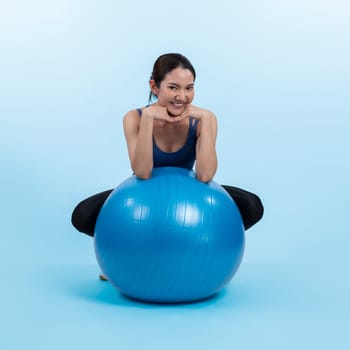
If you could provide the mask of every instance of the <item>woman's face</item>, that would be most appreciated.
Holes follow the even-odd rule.
[[[158,104],[167,108],[169,114],[175,116],[179,115],[183,113],[187,105],[191,104],[191,103],[194,98],[194,77],[192,73],[189,69],[178,67],[166,74],[165,78],[161,82],[159,88],[151,81],[151,88],[153,92],[157,95],[158,99]]]

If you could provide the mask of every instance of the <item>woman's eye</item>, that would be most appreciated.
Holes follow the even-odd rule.
[[[177,87],[173,86],[168,87],[172,90],[176,90],[176,88]]]

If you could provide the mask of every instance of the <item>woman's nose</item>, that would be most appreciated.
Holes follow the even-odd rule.
[[[185,91],[181,91],[183,90],[179,91],[178,90],[176,97],[177,100],[181,101],[185,101],[187,96]]]

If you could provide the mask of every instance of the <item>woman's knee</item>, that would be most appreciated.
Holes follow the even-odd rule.
[[[92,228],[89,216],[90,217],[88,208],[86,208],[86,205],[83,200],[83,202],[79,203],[74,209],[71,216],[71,222],[74,227],[80,232],[85,233],[91,236],[93,236],[94,232],[94,224]]]
[[[252,194],[250,198],[249,199],[249,204],[250,221],[250,225],[249,227],[261,220],[264,214],[264,207],[261,200],[256,194]]]
[[[78,204],[73,211],[71,218],[72,225],[79,231],[87,234],[93,237],[96,221],[98,216],[101,208],[109,195],[113,190],[108,190],[103,192],[96,194],[87,198]]]

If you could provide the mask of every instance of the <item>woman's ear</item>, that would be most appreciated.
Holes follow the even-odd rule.
[[[158,88],[156,83],[152,78],[149,82],[151,92],[156,96],[158,96],[159,88]]]

